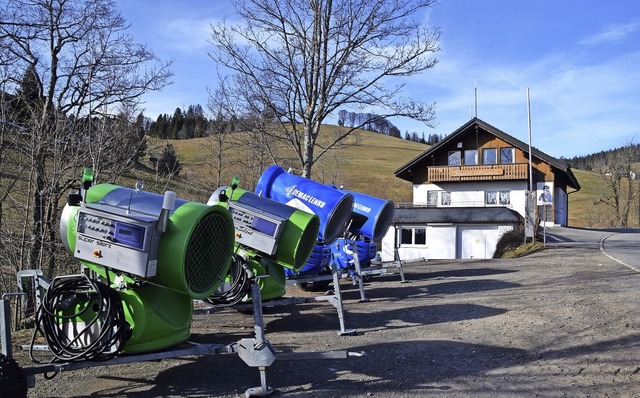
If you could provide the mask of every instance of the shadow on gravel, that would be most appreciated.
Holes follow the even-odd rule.
[[[388,394],[429,392],[448,390],[447,380],[483,373],[496,369],[512,366],[528,361],[528,353],[520,349],[456,342],[418,340],[420,341],[382,343],[354,348],[350,351],[365,351],[367,356],[340,360],[298,361],[277,361],[267,369],[267,383],[284,393],[276,392],[271,396],[307,395],[315,397],[372,394],[382,396]],[[170,396],[201,397],[232,396],[243,394],[246,389],[261,385],[257,369],[250,368],[236,356],[223,355],[214,357],[198,357],[189,362],[160,372],[154,380],[129,379],[121,377],[102,376],[102,378],[129,381],[130,387],[99,391],[92,396],[111,397],[125,396],[135,398]],[[144,386],[148,391],[135,391]],[[358,375],[358,380],[353,380],[352,375]]]
[[[505,309],[477,305],[472,303],[415,305],[410,304],[412,299],[424,300],[425,298],[466,293],[484,292],[503,289],[513,289],[521,287],[520,284],[491,279],[481,279],[477,280],[467,280],[449,281],[431,284],[420,283],[410,284],[386,284],[366,285],[365,290],[369,303],[376,305],[376,310],[372,312],[366,309],[366,304],[358,301],[360,297],[359,290],[353,286],[343,290],[346,328],[405,327],[416,325],[426,325],[445,322],[485,318],[505,313]],[[264,310],[267,332],[295,331],[306,332],[310,331],[339,330],[339,321],[337,310],[328,302],[317,302],[304,304],[275,306]],[[398,321],[403,322],[401,326],[396,325]],[[362,305],[366,310],[359,310]]]
[[[365,293],[367,298],[372,300],[377,299],[388,301],[402,301],[410,298],[448,295],[468,293],[485,292],[496,290],[520,288],[522,285],[518,283],[507,282],[495,279],[480,279],[476,280],[465,280],[435,281],[432,283],[425,284],[424,281],[414,284],[409,283],[399,286],[392,284],[387,285],[379,284],[375,286],[365,285]],[[347,290],[343,289],[343,298],[347,303],[361,298],[357,289]]]
[[[497,275],[518,272],[518,270],[508,269],[479,268],[478,268],[463,268],[459,269],[421,273],[411,273],[410,276],[414,279],[431,279],[455,277],[471,277],[482,276]]]
[[[540,357],[544,357],[546,359],[553,359],[570,358],[580,356],[591,355],[614,350],[637,351],[640,347],[640,334],[633,334],[635,335],[626,336],[610,340],[602,341],[594,343],[595,344],[574,346],[561,349],[552,349],[541,352]]]
[[[460,281],[454,281],[432,284],[427,286],[428,292],[433,295],[457,294],[481,292],[504,289],[512,289],[521,287],[520,284],[491,279],[484,279],[480,280]]]
[[[496,308],[473,304],[444,304],[440,305],[417,306],[398,309],[380,310],[373,313],[367,312],[350,313],[345,314],[345,323],[347,328],[375,328],[396,329],[442,323],[491,317],[505,313],[506,309]],[[306,332],[339,330],[339,326],[337,314],[328,312],[323,314],[303,313],[294,309],[285,316],[275,319],[267,319],[266,330],[270,333],[287,332]]]
[[[490,371],[522,365],[542,359],[577,358],[615,350],[635,350],[639,348],[640,334],[628,336],[570,348],[543,352],[537,355],[524,349],[444,340],[423,340],[396,342],[387,342],[351,347],[350,352],[365,352],[365,357],[338,360],[296,361],[277,360],[267,369],[267,383],[276,389],[272,397],[290,396],[335,397],[348,395],[355,396],[421,396],[451,390],[450,382],[460,388],[455,379],[477,375],[484,378],[491,378]],[[243,395],[246,389],[261,385],[258,369],[248,367],[236,354],[181,358],[182,363],[161,371],[152,379],[129,378],[121,376],[97,376],[101,379],[127,383],[126,387],[108,388],[77,398],[100,397],[128,397],[133,398],[168,397],[234,397]],[[276,352],[305,351],[305,346],[275,346]],[[532,391],[511,390],[514,396],[524,396]],[[145,366],[144,362],[132,366]]]

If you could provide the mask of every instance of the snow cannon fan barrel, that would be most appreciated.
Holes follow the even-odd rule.
[[[380,241],[387,232],[393,221],[394,211],[394,202],[361,193],[345,190],[340,190],[349,193],[354,196],[353,214],[353,219],[350,227],[350,231],[357,233],[376,242]]]
[[[168,191],[164,195],[108,184],[98,184],[85,191],[84,203],[80,206],[67,205],[63,211],[60,227],[63,244],[77,258],[91,268],[109,268],[125,274],[134,280],[145,280],[189,296],[194,299],[204,299],[213,293],[222,282],[230,266],[234,245],[234,228],[230,213],[223,206],[211,206],[176,198],[175,193]]]
[[[234,221],[236,242],[246,250],[256,252],[261,256],[282,266],[297,272],[304,267],[314,249],[317,239],[320,223],[319,217],[312,213],[300,210],[284,204],[235,187],[220,187],[212,195],[208,202],[209,205],[219,204],[226,205],[221,201],[227,201],[226,206]]]
[[[351,218],[354,199],[352,195],[319,183],[287,172],[281,166],[273,165],[265,170],[256,184],[255,193],[259,195],[307,212],[317,214],[320,220],[320,226],[318,234],[318,239],[327,243],[333,242],[337,238],[343,234]]]

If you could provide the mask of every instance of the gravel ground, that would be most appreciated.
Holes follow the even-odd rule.
[[[640,341],[639,274],[609,259],[597,250],[554,247],[517,260],[433,261],[411,264],[404,269],[409,283],[401,283],[398,274],[372,277],[366,284],[367,302],[359,302],[359,292],[346,281],[341,282],[346,312],[346,327],[358,329],[356,335],[338,336],[339,325],[335,308],[325,302],[291,305],[265,309],[266,333],[276,352],[313,352],[335,350],[365,352],[366,356],[335,360],[277,361],[267,369],[268,384],[276,389],[273,396],[310,397],[561,397],[640,397]],[[236,355],[208,355],[92,368],[62,373],[49,381],[38,375],[36,386],[29,390],[29,397],[243,397],[245,389],[261,385],[258,370],[249,367]],[[233,310],[220,310],[208,315],[196,315],[192,329],[193,341],[226,344],[253,336],[252,318]],[[295,296],[305,294],[293,286],[287,295]],[[13,353],[18,360],[28,366],[23,353]]]

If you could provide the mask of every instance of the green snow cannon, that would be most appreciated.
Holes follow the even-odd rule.
[[[190,336],[190,325],[193,313],[193,299],[205,299],[218,289],[229,271],[234,247],[234,228],[230,213],[226,208],[178,199],[169,191],[162,195],[143,191],[141,186],[131,189],[109,184],[101,184],[85,189],[82,200],[71,201],[63,210],[60,226],[62,242],[70,252],[116,291],[121,300],[130,335],[120,352],[131,353],[161,349],[181,343]],[[69,320],[81,324],[86,321],[79,318]]]
[[[283,267],[297,272],[305,266],[315,246],[320,224],[318,216],[257,195],[237,187],[237,179],[230,187],[221,187],[214,192],[208,202],[209,205],[223,205],[227,207],[234,221],[236,247],[253,273],[258,276],[269,275],[269,278],[257,278],[261,288],[262,300],[269,300],[285,295],[286,278]]]

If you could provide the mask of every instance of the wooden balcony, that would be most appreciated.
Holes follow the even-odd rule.
[[[516,163],[512,164],[478,165],[466,166],[434,166],[428,167],[427,182],[446,182],[469,181],[486,181],[509,180],[527,180],[529,176],[528,172],[529,166],[527,163]]]

